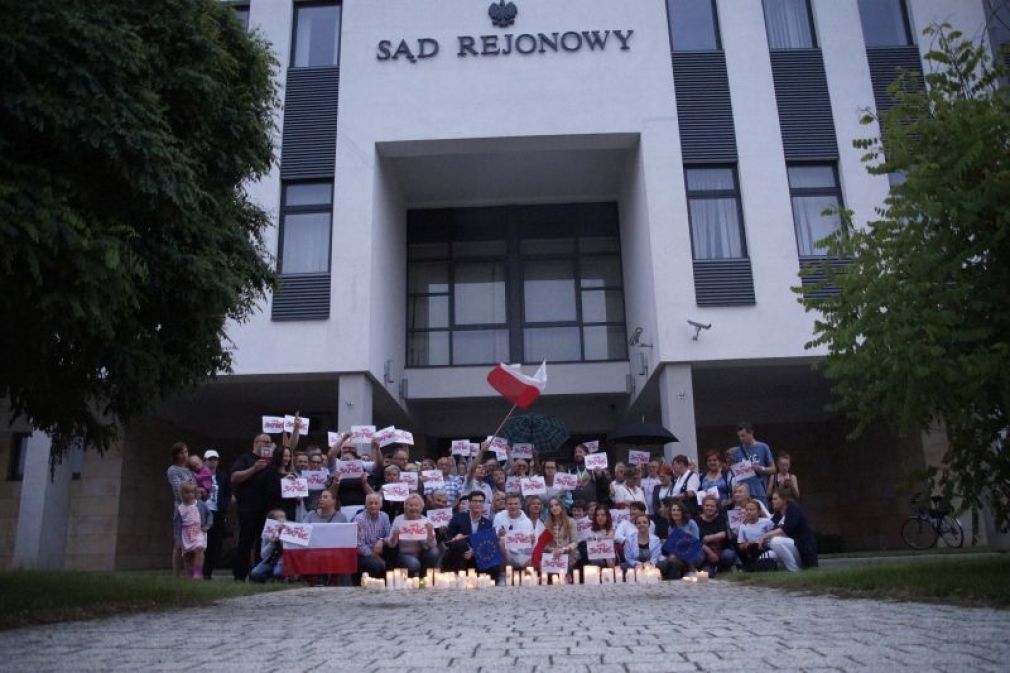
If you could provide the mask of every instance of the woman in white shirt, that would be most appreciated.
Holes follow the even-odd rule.
[[[622,509],[627,509],[631,501],[637,501],[647,506],[645,492],[639,484],[640,473],[637,468],[632,467],[626,470],[623,483],[619,483],[615,482],[611,484],[611,495],[615,508]]]

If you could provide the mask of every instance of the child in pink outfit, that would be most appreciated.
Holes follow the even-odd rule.
[[[193,455],[189,457],[189,466],[193,474],[198,487],[202,488],[206,494],[212,493],[214,484],[213,481],[213,474],[208,467],[204,465],[203,461],[199,456]]]
[[[203,558],[207,543],[207,532],[211,524],[211,513],[203,502],[197,499],[197,484],[191,480],[180,485],[180,503],[176,508],[174,523],[176,538],[181,547],[186,573],[195,580],[203,580]]]

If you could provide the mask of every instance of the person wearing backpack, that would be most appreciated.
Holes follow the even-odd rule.
[[[672,466],[674,474],[673,493],[672,497],[676,503],[680,503],[692,517],[699,511],[696,496],[700,482],[698,474],[690,468],[689,459],[684,455],[678,455],[673,459]]]

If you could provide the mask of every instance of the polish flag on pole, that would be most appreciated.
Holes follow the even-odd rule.
[[[313,524],[307,547],[285,544],[283,552],[284,576],[330,574],[352,574],[357,572],[357,523],[332,523],[330,524]]]
[[[517,406],[526,409],[537,399],[544,390],[547,383],[546,362],[544,361],[532,377],[522,373],[519,364],[507,365],[502,363],[491,370],[487,377],[488,383],[503,396]]]

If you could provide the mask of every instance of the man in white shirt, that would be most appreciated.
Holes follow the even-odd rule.
[[[646,467],[646,475],[640,481],[641,487],[646,497],[646,503],[650,517],[654,514],[653,507],[653,494],[654,490],[660,483],[658,475],[660,464],[658,460],[651,460]]]
[[[535,543],[534,524],[521,509],[521,497],[517,494],[511,494],[507,496],[506,509],[496,514],[493,523],[493,528],[497,531],[502,549],[503,564],[518,569],[529,565]]]
[[[673,459],[672,466],[674,474],[673,495],[674,500],[684,505],[688,512],[694,513],[698,510],[696,496],[700,482],[698,474],[689,467],[689,459],[683,455],[678,455]]]
[[[623,521],[615,528],[614,537],[615,544],[622,544],[628,539],[632,538],[638,534],[637,528],[634,522],[638,515],[646,513],[646,508],[645,504],[638,501],[631,501],[629,505],[630,514],[629,519]],[[650,533],[655,535],[655,525],[650,519]]]

